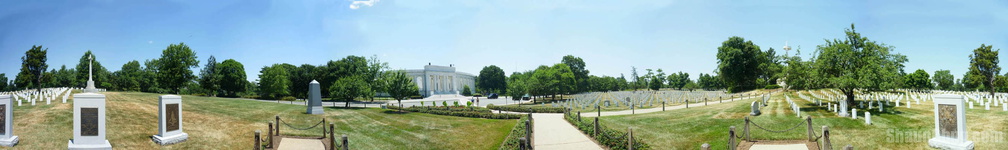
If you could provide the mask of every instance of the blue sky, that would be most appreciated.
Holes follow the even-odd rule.
[[[162,50],[170,44],[184,42],[196,51],[202,66],[211,54],[219,61],[234,59],[244,64],[249,80],[256,80],[261,67],[275,63],[320,64],[350,55],[376,56],[390,64],[392,69],[418,69],[429,63],[444,65],[455,64],[460,71],[476,74],[485,65],[498,65],[508,73],[533,69],[539,65],[558,63],[562,56],[570,54],[583,58],[592,75],[618,76],[622,73],[629,77],[633,65],[643,74],[645,68],[660,68],[667,72],[685,71],[695,79],[698,73],[712,73],[716,68],[716,48],[731,36],[741,36],[766,49],[773,47],[781,54],[786,40],[792,47],[801,47],[801,55],[806,59],[824,39],[842,38],[844,29],[854,23],[858,31],[869,38],[895,47],[897,52],[908,56],[907,73],[921,68],[931,73],[938,69],[949,69],[958,79],[967,71],[970,52],[981,44],[993,44],[994,48],[1008,50],[1008,2],[1000,1],[736,1],[622,1],[514,0],[502,1],[444,0],[386,0],[376,1],[318,0],[295,1],[229,0],[200,1],[146,0],[100,0],[96,1],[54,0],[25,1],[19,0],[0,0],[0,71],[12,80],[20,67],[20,57],[33,45],[42,45],[49,50],[48,63],[51,69],[58,69],[60,65],[74,66],[86,50],[92,50],[100,62],[111,71],[119,70],[127,61],[159,58]],[[1007,59],[1000,64],[1008,69]]]

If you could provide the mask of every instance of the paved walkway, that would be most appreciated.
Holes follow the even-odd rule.
[[[584,150],[602,150],[603,148],[594,142],[587,136],[583,134],[577,129],[563,118],[563,114],[549,113],[533,113],[532,116],[534,121],[533,130],[533,143],[535,149],[546,149],[550,150],[559,149]]]
[[[322,141],[315,139],[307,139],[287,138],[283,138],[277,148],[277,150],[325,150],[325,147]]]
[[[808,147],[804,144],[795,144],[775,145],[769,145],[757,144],[749,148],[749,150],[808,150]]]

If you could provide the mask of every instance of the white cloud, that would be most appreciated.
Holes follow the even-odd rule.
[[[351,0],[352,3],[350,4],[349,8],[352,9],[358,9],[362,6],[366,6],[370,7],[377,3],[380,0],[369,0],[361,1]]]

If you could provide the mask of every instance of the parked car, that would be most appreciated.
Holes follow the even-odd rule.
[[[526,94],[520,99],[525,100],[530,100],[530,96],[527,94]]]
[[[498,98],[498,94],[494,93],[489,93],[491,94],[488,94],[487,98],[490,99],[496,99]]]

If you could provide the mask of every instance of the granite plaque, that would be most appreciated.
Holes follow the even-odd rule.
[[[81,121],[81,136],[98,136],[99,130],[99,122],[98,108],[80,108],[81,116],[80,115]]]
[[[165,118],[166,120],[167,131],[175,131],[179,129],[179,104],[166,104],[165,107],[166,107],[166,111],[165,112],[167,117]]]
[[[957,138],[957,117],[956,112],[957,114],[956,106],[954,105],[943,104],[939,104],[939,112],[937,112],[939,116],[939,122],[940,136],[944,137],[953,138]]]
[[[6,135],[6,130],[5,130],[7,125],[6,124],[7,119],[5,114],[7,113],[6,106],[6,104],[0,104],[0,135]]]

